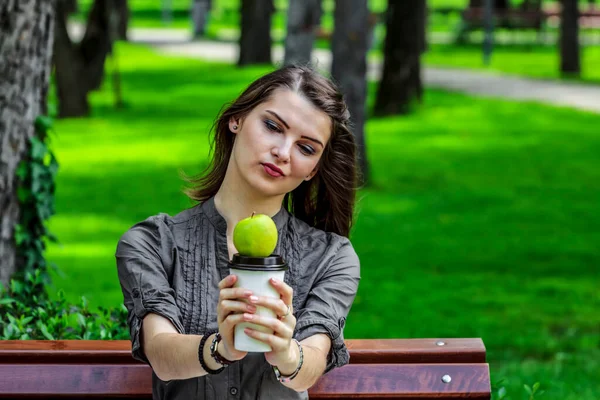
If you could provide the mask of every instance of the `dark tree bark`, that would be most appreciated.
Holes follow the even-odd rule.
[[[208,20],[209,14],[211,10],[212,4],[212,0],[192,0],[191,18],[193,27],[193,31],[194,37],[202,37],[205,33],[206,27]]]
[[[495,0],[494,5],[495,9],[500,10],[507,10],[509,7],[509,0]],[[484,1],[486,0],[470,0],[469,3],[469,8],[483,8],[484,6]]]
[[[89,104],[87,99],[88,85],[79,81],[84,74],[84,64],[83,57],[79,50],[77,45],[70,40],[66,25],[67,11],[64,4],[61,0],[57,0],[55,37],[54,44],[54,57],[53,62],[55,69],[55,76],[58,100],[58,116],[63,117],[84,116],[89,114]]]
[[[321,7],[321,0],[290,0],[288,9],[287,32],[285,42],[285,49],[284,64],[296,64],[307,65],[311,63],[311,58],[316,32],[319,26],[322,12]]]
[[[6,284],[18,268],[16,248],[14,237],[15,224],[19,221],[20,213],[16,192],[17,188],[16,169],[21,160],[26,159],[28,152],[28,140],[35,135],[34,122],[38,116],[46,114],[46,104],[49,82],[55,16],[54,2],[47,0],[3,0],[0,4],[0,184],[0,282]]]
[[[57,0],[56,39],[54,45],[54,60],[58,99],[59,117],[69,117],[86,116],[89,112],[89,106],[86,95],[92,90],[100,89],[104,76],[106,56],[112,51],[112,44],[117,35],[111,32],[111,28],[116,31],[118,18],[114,14],[119,12],[112,0],[95,0],[88,16],[85,34],[80,43],[73,43],[68,34],[67,27],[67,22],[68,13],[62,0]]]
[[[426,2],[422,0],[388,0],[388,7],[387,31],[384,50],[384,61],[382,77],[379,86],[374,111],[374,115],[383,115],[404,114],[410,112],[410,105],[416,100],[421,101],[423,89],[420,57],[425,48],[425,32]]]
[[[560,49],[561,59],[560,68],[561,74],[571,76],[580,76],[581,71],[579,33],[579,17],[578,0],[561,0],[562,6],[560,30]]]
[[[358,157],[361,183],[366,183],[369,174],[364,137],[364,128],[366,116],[367,73],[367,53],[368,45],[367,40],[369,27],[368,23],[369,11],[367,5],[367,0],[336,0],[334,16],[335,22],[335,27],[332,39],[332,61],[331,74],[343,93],[351,115],[351,120],[358,151]]]
[[[116,24],[117,26],[117,38],[120,40],[127,40],[127,34],[130,15],[130,11],[128,5],[128,0],[115,0],[115,9],[117,20]]]
[[[239,44],[240,50],[238,65],[242,66],[256,64],[271,64],[271,48],[272,42],[270,33],[271,23],[271,17],[274,11],[273,0],[241,0],[241,32]]]

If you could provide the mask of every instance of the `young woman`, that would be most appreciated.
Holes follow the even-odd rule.
[[[153,399],[308,399],[307,390],[326,372],[349,362],[343,334],[345,321],[356,294],[360,277],[359,260],[348,238],[352,224],[356,185],[355,143],[349,128],[349,114],[341,94],[331,82],[312,70],[289,65],[257,79],[220,116],[215,124],[212,163],[187,194],[199,204],[173,217],[163,214],[151,217],[133,227],[120,238],[116,254],[119,277],[127,309],[134,357],[151,365],[153,372]],[[235,288],[236,275],[229,275],[228,261],[236,252],[232,239],[234,225],[254,212],[270,215],[276,223],[279,239],[275,253],[283,256],[289,267],[283,282],[272,280],[271,284],[280,294],[280,299],[256,296],[245,288]],[[272,335],[248,329],[247,334],[270,345],[273,351],[265,353],[247,353],[236,350],[232,344],[235,324],[247,321],[273,329]],[[255,314],[256,306],[271,308],[279,318],[267,318]]]

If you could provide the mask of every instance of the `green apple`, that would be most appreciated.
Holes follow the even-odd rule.
[[[238,222],[234,228],[233,237],[233,242],[240,255],[252,257],[266,257],[271,255],[276,246],[278,238],[277,228],[272,218],[264,214],[254,214],[250,217],[246,218]]]

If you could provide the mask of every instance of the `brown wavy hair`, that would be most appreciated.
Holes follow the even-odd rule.
[[[321,157],[317,174],[309,181],[304,181],[295,189],[285,195],[283,203],[294,216],[319,229],[348,237],[353,223],[353,215],[357,185],[357,167],[355,139],[350,129],[350,115],[341,93],[333,83],[311,68],[291,65],[280,68],[256,80],[233,102],[226,107],[215,122],[211,130],[213,134],[210,153],[211,161],[206,169],[198,176],[187,180],[193,186],[184,191],[193,200],[202,202],[216,195],[224,179],[232,151],[235,135],[229,130],[229,122],[231,118],[242,120],[258,105],[268,100],[276,89],[286,88],[302,95],[331,118],[331,136]]]

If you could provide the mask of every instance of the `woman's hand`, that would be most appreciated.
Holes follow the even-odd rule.
[[[291,341],[296,324],[296,319],[293,314],[292,305],[293,293],[293,289],[283,282],[275,279],[271,279],[270,284],[281,294],[279,299],[266,296],[259,297],[253,296],[249,298],[253,305],[265,307],[273,311],[279,318],[274,318],[261,316],[247,312],[243,314],[244,321],[264,326],[274,331],[272,335],[249,328],[244,329],[247,335],[270,345],[273,351],[265,353],[265,358],[270,365],[277,366],[285,375],[285,372],[293,373],[299,361],[299,352],[295,343]]]
[[[219,332],[222,338],[218,348],[219,354],[229,361],[236,361],[245,357],[247,353],[235,349],[233,340],[234,336],[234,329],[237,324],[245,321],[244,316],[247,312],[250,316],[256,312],[256,306],[242,301],[244,298],[248,299],[252,295],[251,291],[241,288],[232,288],[237,280],[237,275],[229,275],[220,282],[218,286],[220,290],[217,308],[217,317]]]

